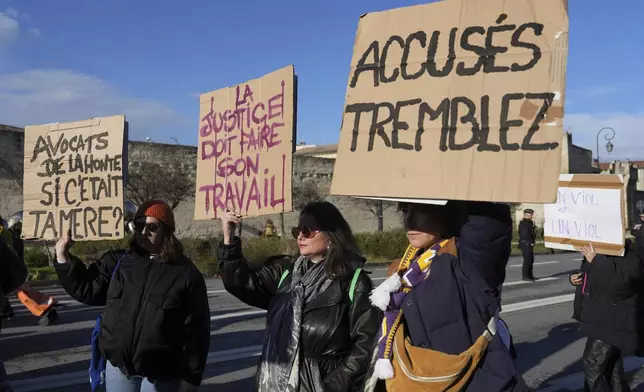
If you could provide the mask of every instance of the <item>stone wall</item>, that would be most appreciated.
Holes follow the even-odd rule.
[[[164,167],[158,175],[162,176],[164,170],[173,170],[168,165],[169,161],[173,164],[180,160],[193,174],[196,167],[197,148],[192,146],[183,146],[143,142],[128,142],[128,167],[135,171],[143,161],[158,163]],[[317,187],[322,195],[328,195],[332,177],[334,160],[295,155],[294,160],[293,177],[294,187],[304,183],[312,183]],[[197,221],[193,219],[195,209],[194,198],[180,204],[175,210],[177,225],[177,232],[180,237],[207,237],[219,234],[221,229],[218,221]],[[377,230],[377,217],[354,199],[346,197],[326,197],[338,207],[356,232],[372,232]],[[9,185],[13,183],[6,173],[0,173],[0,214],[6,216],[22,209],[22,196],[20,190]],[[271,219],[279,231],[281,215],[246,219],[242,227],[244,236],[256,236],[265,226],[267,220]],[[401,220],[394,205],[388,205],[384,212],[384,230],[401,228]],[[297,224],[298,212],[284,213],[286,233],[290,233],[290,228]],[[3,142],[0,150],[16,150]],[[15,159],[22,160],[22,148]],[[179,156],[179,160],[171,158]]]

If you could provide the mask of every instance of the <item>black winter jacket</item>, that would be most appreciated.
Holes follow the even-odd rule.
[[[448,354],[458,355],[470,348],[486,329],[489,321],[500,310],[501,294],[499,290],[505,279],[505,269],[511,253],[512,225],[510,210],[508,205],[477,202],[467,202],[463,204],[467,217],[460,229],[456,240],[457,256],[442,253],[433,260],[429,277],[410,292],[405,299],[403,307],[404,323],[409,339],[414,346],[431,349]],[[464,392],[524,392],[528,390],[508,350],[497,334],[491,341],[486,354]],[[381,392],[385,386],[379,381],[373,390]]]
[[[374,340],[381,321],[382,313],[370,304],[369,295],[373,287],[371,280],[364,271],[360,273],[355,289],[353,303],[349,298],[349,287],[354,272],[350,271],[345,281],[336,281],[322,294],[304,307],[300,344],[303,365],[300,368],[300,392],[345,392],[358,391],[362,384],[369,365]],[[229,246],[220,245],[218,257],[221,274],[226,290],[248,305],[268,310],[267,319],[267,329],[284,327],[280,320],[274,320],[276,310],[290,302],[291,288],[291,272],[277,288],[284,271],[292,269],[292,260],[284,255],[269,259],[263,266],[252,268],[242,256],[241,242],[238,238]],[[353,268],[360,267],[365,260],[360,260]],[[256,390],[262,390],[260,385],[256,385]],[[283,332],[290,334],[288,330]]]
[[[518,232],[519,230],[519,247],[530,247],[534,246],[536,239],[536,230],[535,225],[533,221],[529,219],[524,219],[520,222]]]
[[[625,257],[618,257],[597,255],[591,264],[583,260],[580,270],[585,273],[585,282],[576,287],[573,318],[579,321],[581,332],[590,337],[599,339],[611,345],[619,348],[624,356],[633,355],[644,356],[644,266],[642,256],[642,247],[628,242]]]
[[[195,266],[189,260],[165,263],[157,260],[151,260],[149,255],[139,254],[132,251],[107,252],[97,263],[86,267],[81,260],[72,256],[70,263],[56,264],[57,273],[61,283],[70,296],[84,304],[98,306],[106,305],[103,315],[99,344],[102,355],[127,375],[135,375],[153,379],[181,379],[191,385],[200,385],[206,363],[210,339],[210,314],[205,280]],[[122,260],[112,280],[112,274],[119,260]]]

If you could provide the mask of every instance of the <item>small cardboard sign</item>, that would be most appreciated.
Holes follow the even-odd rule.
[[[354,45],[337,157],[331,190],[334,195],[421,199],[543,203],[555,201],[561,158],[562,128],[569,24],[565,0],[446,0],[427,4],[367,14],[360,19]]]
[[[195,220],[215,219],[228,208],[244,216],[257,216],[292,211],[292,162],[295,115],[295,79],[293,66],[288,66],[265,76],[234,86],[203,94],[200,98],[200,120],[198,144],[196,189]]]
[[[127,124],[123,115],[95,118],[83,121],[32,126],[25,127],[24,157],[23,226],[22,234],[24,238],[49,240],[59,238],[67,230],[71,230],[74,240],[96,240],[119,239],[124,237],[124,178],[127,172]]]
[[[579,251],[581,247],[592,244],[598,254],[618,256],[623,256],[625,249],[624,188],[623,177],[619,175],[571,175],[567,174],[560,177],[557,200],[555,204],[545,204],[544,241],[546,247],[556,249]]]

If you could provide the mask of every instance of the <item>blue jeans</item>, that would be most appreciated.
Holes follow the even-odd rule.
[[[128,379],[126,377],[120,370],[107,361],[105,378],[106,382],[106,392],[177,392],[180,390],[181,380],[161,380],[151,381],[145,378],[137,376],[133,376]]]

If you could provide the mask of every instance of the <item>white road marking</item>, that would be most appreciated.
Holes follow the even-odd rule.
[[[505,282],[503,285],[504,287],[520,285],[529,284],[535,284],[540,282],[544,282],[557,280],[560,278],[556,277],[546,277],[544,278],[540,278],[535,281],[536,282],[526,281],[522,281],[524,280],[517,281]]]
[[[563,303],[572,302],[574,299],[575,294],[566,294],[568,295],[563,295],[522,302],[502,305],[502,309],[501,313],[506,314],[529,309],[538,308],[546,306],[559,304]]]
[[[67,387],[84,384],[88,382],[88,376],[87,371],[74,372],[34,378],[12,382],[13,389],[17,392],[28,392]],[[260,355],[262,347],[258,345],[238,348],[229,350],[215,351],[209,353],[207,364],[214,364],[252,358]],[[573,294],[503,305],[502,314],[507,314],[519,311],[569,302],[575,298]],[[265,310],[248,311],[227,313],[211,317],[211,320],[217,320],[265,314]],[[539,392],[553,392],[561,389],[561,386],[564,379],[560,381],[548,383],[552,386]],[[635,363],[626,361],[624,366],[632,370]],[[641,363],[644,364],[644,359],[641,359]],[[625,366],[628,362],[630,366]]]
[[[536,262],[533,264],[534,266],[541,265],[556,264],[561,263],[558,261],[545,261],[541,262]],[[524,265],[522,264],[516,264],[515,265],[511,265],[508,267],[516,268],[521,267]]]

